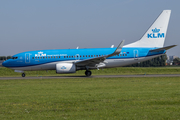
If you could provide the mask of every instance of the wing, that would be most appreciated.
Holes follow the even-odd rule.
[[[97,65],[95,64],[99,64],[99,63],[104,61],[106,58],[114,56],[120,54],[121,51],[125,41],[124,39],[119,45],[115,51],[111,54],[103,56],[92,58],[80,61],[75,62],[76,65],[79,66],[92,66],[93,67]]]

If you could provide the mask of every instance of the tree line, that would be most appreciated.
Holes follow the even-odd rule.
[[[154,58],[153,59],[142,62],[141,62],[134,64],[126,66],[127,67],[158,67],[165,66],[166,65],[167,55],[161,55],[161,56]]]
[[[6,60],[11,58],[13,56],[0,56],[0,60]]]

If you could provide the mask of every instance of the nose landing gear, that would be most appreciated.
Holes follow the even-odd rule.
[[[22,73],[22,77],[25,77],[25,73]]]

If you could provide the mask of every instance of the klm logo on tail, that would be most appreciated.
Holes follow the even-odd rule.
[[[160,29],[154,28],[156,29],[152,29],[152,32],[154,33],[148,33],[147,36],[149,38],[164,38],[165,36],[165,34],[164,33],[160,33]]]

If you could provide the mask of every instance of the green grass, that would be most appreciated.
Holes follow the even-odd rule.
[[[149,78],[143,77],[145,78],[84,78],[76,79],[78,78],[70,79],[50,79],[22,80],[0,80],[0,119],[4,120],[9,119],[22,119],[26,120],[31,119],[41,120],[58,119],[68,119],[72,120],[76,119],[91,120],[103,120],[126,119],[130,120],[149,119],[169,119],[174,120],[180,118],[180,77],[171,77]]]
[[[118,75],[137,74],[180,74],[180,67],[120,67],[118,68],[112,68],[100,70],[92,70],[92,75]],[[47,71],[26,71],[26,76],[57,76],[62,76],[69,75],[67,76],[76,75],[84,75],[85,70],[81,71],[78,71],[74,74],[56,74],[56,71],[54,70],[51,70]],[[17,73],[10,69],[6,68],[0,68],[0,77],[13,76],[21,76],[21,73]]]

